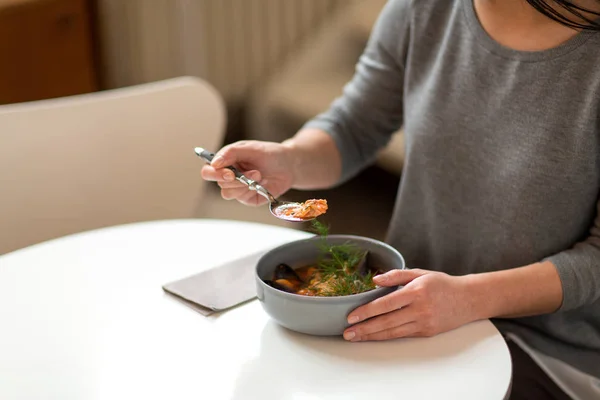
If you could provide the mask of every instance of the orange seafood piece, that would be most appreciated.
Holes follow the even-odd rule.
[[[295,218],[303,219],[307,219],[314,218],[325,213],[328,208],[327,201],[322,199],[311,199],[301,203],[295,207],[290,207],[283,210],[284,215]]]

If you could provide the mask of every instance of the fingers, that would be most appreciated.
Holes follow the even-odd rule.
[[[218,183],[221,188],[221,195],[224,200],[236,200],[245,205],[252,206],[261,206],[267,203],[267,200],[262,196],[258,194],[254,191],[250,190],[248,186],[236,180],[232,182],[225,182],[219,181]],[[249,179],[258,181],[261,176],[258,171],[250,171],[245,174]],[[261,184],[268,184],[265,179]]]
[[[407,269],[403,270],[395,269],[384,274],[378,275],[373,278],[374,283],[380,286],[390,286],[405,285],[415,279],[429,272],[424,270],[418,269]]]
[[[201,171],[201,176],[204,180],[211,181],[218,181],[231,182],[235,180],[235,175],[231,170],[222,168],[223,169],[217,169],[210,165],[204,165]]]
[[[236,200],[241,198],[249,192],[249,190],[247,186],[241,186],[243,187],[234,188],[222,189],[221,192],[221,197],[226,200]]]
[[[411,322],[406,324],[381,331],[374,333],[361,336],[357,336],[357,339],[351,341],[381,341],[394,339],[408,337],[418,337],[423,335],[419,331],[418,326],[415,322]]]
[[[224,199],[228,200],[239,199],[248,192],[250,191],[247,185],[237,180],[233,172],[226,168],[216,169],[209,165],[202,167],[201,175],[204,180],[217,182],[217,183],[221,189],[221,194]],[[254,170],[245,172],[244,175],[250,179],[259,182],[261,181],[261,175],[259,171]]]
[[[277,168],[270,168],[265,161],[269,151],[269,147],[277,144],[256,141],[239,141],[224,147],[216,153],[210,164],[202,167],[201,175],[204,180],[217,182],[221,189],[221,196],[227,200],[236,200],[243,204],[253,206],[260,206],[268,202],[265,198],[254,191],[249,190],[248,186],[240,182],[235,178],[235,174],[227,167],[234,166],[249,179],[257,182],[266,188],[268,183],[262,174],[258,172],[258,168],[269,176],[275,176],[279,174],[286,176],[287,167],[274,162]],[[283,179],[284,185],[287,180]]]
[[[226,168],[217,169],[210,165],[204,165],[201,171],[201,177],[205,180],[218,182],[222,188],[229,188],[245,186],[245,185],[235,179],[235,175],[230,169]],[[259,171],[256,170],[242,171],[242,173],[248,178],[255,181],[260,182],[262,178],[262,176]]]
[[[228,189],[221,189],[221,196],[226,200],[236,200],[245,205],[252,206],[260,206],[266,204],[267,200],[263,196],[259,195],[254,191],[250,191],[246,185],[240,188]]]
[[[349,340],[356,341],[360,340],[364,337],[375,334],[375,333],[388,330],[414,322],[418,318],[412,307],[407,307],[402,309],[393,311],[369,320],[349,328],[344,333],[344,339]]]
[[[403,288],[384,296],[383,296],[353,310],[348,316],[348,323],[353,324],[363,321],[376,316],[392,312],[408,305],[413,301],[414,295],[413,291],[408,288]]]
[[[239,141],[225,146],[216,153],[211,163],[212,166],[217,169],[238,164],[239,162],[248,163],[253,163],[256,159],[261,157],[264,145],[258,141]]]
[[[241,203],[248,206],[261,206],[267,203],[267,200],[262,196],[253,191],[247,191],[247,193],[243,195],[239,198],[237,200]]]

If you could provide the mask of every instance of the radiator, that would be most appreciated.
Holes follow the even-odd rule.
[[[158,80],[183,75],[199,76],[213,84],[230,103],[246,95],[248,90],[276,71],[278,67],[302,40],[321,25],[337,8],[349,0],[107,0],[97,0],[104,87],[111,88]]]

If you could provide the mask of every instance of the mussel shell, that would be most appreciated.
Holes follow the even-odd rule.
[[[367,275],[370,270],[369,259],[369,252],[365,250],[364,254],[361,259],[358,263],[356,267],[356,271],[357,271],[359,275],[363,277]]]
[[[263,281],[270,286],[276,289],[289,293],[294,293],[298,290],[297,287],[290,282],[286,280],[281,279],[276,281],[268,280]]]
[[[281,263],[277,266],[274,272],[273,279],[275,281],[280,279],[293,280],[302,281],[300,277],[298,275],[291,267],[286,264]]]

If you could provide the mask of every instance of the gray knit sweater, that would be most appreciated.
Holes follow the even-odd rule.
[[[535,348],[600,378],[600,219],[596,219],[600,181],[600,33],[582,33],[551,51],[520,52],[502,46],[489,37],[479,23],[471,0],[390,0],[379,18],[353,79],[329,109],[305,125],[330,132],[342,154],[344,182],[374,161],[377,151],[387,144],[391,134],[404,125],[406,158],[395,210],[390,222],[388,242],[401,251],[410,267],[417,267],[459,275],[513,268],[548,259],[556,265],[564,288],[564,302],[556,314],[494,321],[501,329],[514,331]]]

